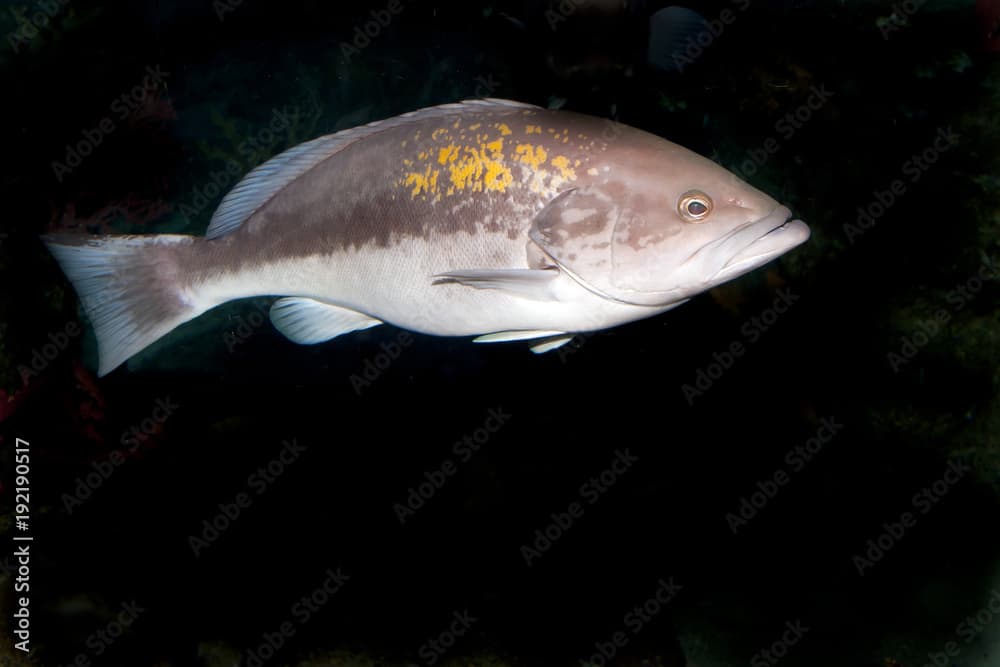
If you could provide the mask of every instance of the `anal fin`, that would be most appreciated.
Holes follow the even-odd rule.
[[[379,320],[357,311],[307,298],[295,297],[280,298],[270,308],[270,318],[276,329],[292,341],[301,344],[315,344],[329,340],[343,334],[373,327],[383,323]]]

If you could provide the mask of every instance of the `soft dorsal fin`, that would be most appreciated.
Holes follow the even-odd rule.
[[[452,115],[467,111],[509,109],[536,109],[540,107],[518,102],[489,98],[435,106],[316,138],[289,149],[255,168],[226,195],[213,215],[205,236],[210,240],[223,236],[235,230],[256,211],[290,183],[320,163],[353,143],[378,132],[425,119]]]

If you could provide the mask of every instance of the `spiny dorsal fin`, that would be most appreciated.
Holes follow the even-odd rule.
[[[320,137],[291,148],[255,168],[226,195],[213,215],[205,237],[211,239],[223,236],[233,231],[286,186],[323,161],[353,143],[378,132],[425,119],[452,115],[466,111],[508,109],[536,109],[540,107],[519,102],[489,98],[435,106]]]

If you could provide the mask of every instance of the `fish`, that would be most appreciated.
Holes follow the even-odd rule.
[[[224,196],[203,237],[175,234],[127,235],[49,234],[42,239],[75,289],[98,341],[98,375],[105,375],[178,326],[225,302],[252,297],[276,296],[268,315],[276,329],[297,344],[316,344],[385,323],[425,335],[473,337],[479,343],[525,340],[536,354],[556,349],[580,333],[602,330],[663,313],[709,289],[763,265],[809,239],[809,228],[783,205],[710,160],[654,134],[606,119],[501,99],[478,99],[430,107],[314,139],[289,149],[255,168]]]

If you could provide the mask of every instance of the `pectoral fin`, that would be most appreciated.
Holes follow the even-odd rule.
[[[383,322],[356,311],[306,298],[290,297],[277,300],[270,309],[270,318],[275,327],[284,335],[294,342],[301,344],[314,344],[326,341],[343,334],[376,326]]]
[[[505,291],[534,300],[551,301],[556,299],[550,288],[552,283],[559,275],[558,268],[548,268],[544,269],[516,269],[500,270],[488,269],[482,270],[476,269],[453,271],[433,276],[435,284],[455,283],[478,289],[492,289]]]

